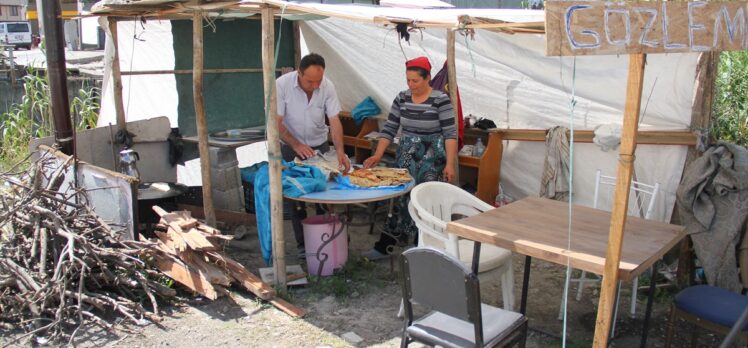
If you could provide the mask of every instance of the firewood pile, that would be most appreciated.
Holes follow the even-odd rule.
[[[24,338],[36,334],[50,340],[61,339],[69,335],[71,341],[83,323],[93,323],[111,331],[114,327],[103,317],[107,313],[113,313],[131,324],[141,325],[159,321],[158,296],[172,297],[176,291],[158,282],[165,276],[141,260],[141,255],[155,249],[146,243],[123,240],[123,229],[112,226],[101,220],[87,204],[84,190],[71,187],[61,189],[65,170],[71,165],[69,160],[58,166],[55,158],[46,153],[25,172],[0,174],[0,321],[27,332]],[[139,299],[146,299],[142,305]]]
[[[241,264],[219,252],[221,241],[231,239],[231,236],[224,236],[217,230],[193,218],[188,211],[167,212],[155,205],[153,209],[161,218],[155,232],[156,238],[152,240],[157,249],[162,252],[154,255],[157,267],[171,278],[198,293],[213,300],[229,292],[225,289],[236,282],[262,299],[271,300],[275,295],[273,288],[245,269]]]
[[[176,291],[168,286],[169,278],[210,299],[225,295],[230,284],[238,284],[292,316],[304,316],[303,311],[276,297],[273,288],[252,274],[242,265],[220,252],[221,241],[231,238],[189,216],[187,211],[168,213],[154,206],[161,219],[155,231],[157,239],[134,241],[124,239],[125,229],[105,223],[86,201],[85,189],[70,187],[61,188],[65,172],[72,163],[69,159],[59,165],[55,157],[45,154],[26,171],[15,173],[0,173],[0,324],[27,332],[17,338],[41,336],[46,340],[74,339],[75,335],[84,324],[94,324],[109,330],[130,331],[125,327],[112,325],[112,315],[123,319],[124,323],[139,325],[160,321],[158,299],[176,297]]]

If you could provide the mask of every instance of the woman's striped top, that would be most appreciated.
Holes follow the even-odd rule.
[[[394,100],[387,121],[382,130],[382,137],[392,141],[397,133],[399,127],[402,126],[402,134],[408,136],[418,136],[440,134],[446,139],[457,139],[457,132],[455,121],[453,108],[448,95],[438,90],[433,90],[430,96],[423,103],[417,104],[413,102],[412,95],[410,90],[401,91]]]

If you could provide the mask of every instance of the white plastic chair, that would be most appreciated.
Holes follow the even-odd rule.
[[[415,187],[410,194],[409,212],[419,231],[418,247],[425,246],[443,250],[463,262],[466,266],[471,268],[474,242],[469,240],[460,239],[455,235],[446,232],[447,222],[452,221],[453,215],[470,216],[494,208],[471,194],[451,184],[440,182],[426,182]],[[503,306],[505,310],[513,311],[514,301],[514,279],[512,263],[512,253],[508,250],[491,245],[484,244],[481,248],[478,275],[482,282],[486,279],[499,278],[501,283]]]
[[[659,183],[651,185],[632,180],[631,185],[629,201],[629,216],[641,217],[645,219],[652,219],[656,199],[659,191]],[[608,189],[607,192],[611,202],[613,198],[613,189],[616,185],[616,177],[603,175],[599,169],[596,174],[593,208],[600,209],[600,200],[602,192],[601,185],[605,185]],[[593,282],[600,282],[600,277],[596,275],[592,278],[587,278],[587,273],[582,270],[581,277],[570,279],[570,282],[575,282],[579,283],[576,295],[576,300],[580,302],[586,283]],[[638,277],[633,279],[632,295],[631,300],[630,313],[631,317],[635,317],[636,311],[638,283]],[[563,315],[563,304],[559,311],[559,320],[561,320]],[[616,306],[614,320],[617,315],[618,310]],[[618,297],[620,293],[621,282],[619,282],[619,288]],[[602,232],[607,234],[607,231]]]

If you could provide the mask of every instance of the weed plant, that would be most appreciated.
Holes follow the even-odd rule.
[[[714,116],[711,129],[711,135],[716,139],[748,147],[748,100],[748,52],[740,51],[733,52],[722,52],[720,56],[720,62],[715,83]]]
[[[359,296],[373,290],[380,289],[388,283],[394,282],[395,276],[389,273],[389,269],[385,270],[384,267],[379,267],[374,263],[365,258],[352,256],[341,269],[337,270],[332,276],[318,278],[314,275],[310,275],[311,283],[311,288],[314,293],[327,296],[331,295],[340,300],[345,301],[350,298]]]
[[[50,105],[50,97],[48,81],[45,75],[40,74],[33,70],[29,70],[28,74],[22,78],[24,91],[24,95],[19,103],[11,105],[7,112],[0,114],[0,168],[6,168],[7,164],[16,162],[28,153],[28,145],[31,139],[44,137],[52,135],[54,130],[54,122]],[[98,116],[100,90],[96,87],[84,84],[70,103],[72,120],[76,129],[85,129],[95,127]]]

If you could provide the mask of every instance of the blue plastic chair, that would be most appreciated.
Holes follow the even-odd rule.
[[[683,290],[676,295],[671,308],[667,334],[665,342],[665,348],[671,345],[676,320],[680,318],[709,330],[726,335],[738,320],[743,312],[748,306],[748,297],[722,288],[706,285],[697,285]],[[739,336],[744,339],[748,338],[748,325],[744,325]],[[693,330],[692,345],[697,332]]]

